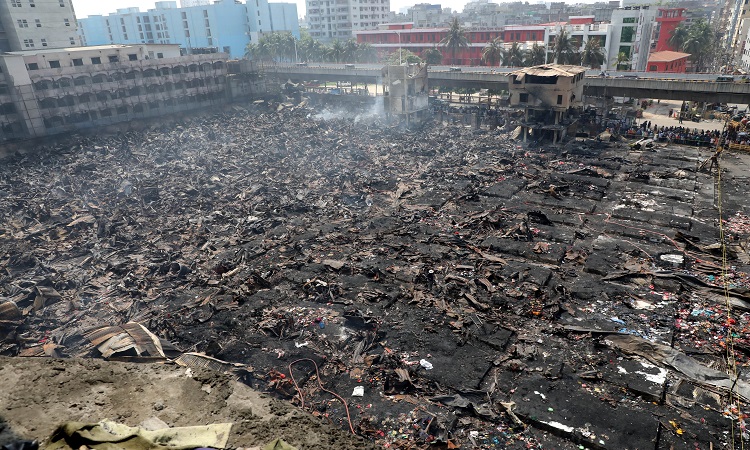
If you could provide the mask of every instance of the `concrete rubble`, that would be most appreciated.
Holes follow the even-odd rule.
[[[91,357],[125,361],[173,361],[227,373],[254,388],[288,400],[325,421],[388,449],[521,448],[602,449],[738,448],[746,434],[743,409],[750,392],[749,354],[750,298],[748,270],[750,226],[745,195],[749,155],[728,153],[721,155],[721,184],[715,189],[716,169],[697,170],[713,150],[664,144],[638,150],[619,144],[573,141],[561,146],[522,148],[504,132],[428,124],[415,132],[351,118],[323,120],[306,107],[260,103],[184,120],[146,132],[75,136],[5,160],[0,172],[0,352],[12,356]],[[723,229],[727,263],[724,267],[716,196],[722,195]]]

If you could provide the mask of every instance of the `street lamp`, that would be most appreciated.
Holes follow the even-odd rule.
[[[394,30],[390,30],[395,33],[396,33],[398,37],[399,47],[399,65],[403,64],[402,63],[402,53],[401,42],[400,31]]]

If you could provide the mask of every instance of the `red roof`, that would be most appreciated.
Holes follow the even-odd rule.
[[[659,51],[659,52],[650,53],[648,61],[649,63],[656,62],[670,62],[675,61],[689,57],[691,54],[681,52],[671,51]]]

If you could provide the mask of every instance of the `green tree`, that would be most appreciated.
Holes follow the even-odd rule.
[[[363,42],[358,44],[356,52],[356,58],[357,62],[362,63],[372,63],[377,61],[377,52],[375,48],[371,44]]]
[[[534,66],[541,65],[545,63],[546,50],[545,46],[534,43],[532,47],[526,52],[524,62],[524,66]]]
[[[323,61],[325,53],[325,48],[321,42],[312,38],[307,30],[301,29],[301,36],[297,44],[298,57],[300,61],[310,62],[317,61]]]
[[[667,42],[674,50],[681,51],[686,40],[687,40],[689,32],[689,26],[684,22],[682,22],[674,29],[670,37],[668,38]]]
[[[687,36],[682,46],[682,51],[692,54],[690,58],[694,65],[695,71],[703,71],[706,67],[711,59],[714,52],[716,43],[715,34],[708,23],[701,19],[695,21],[690,25]]]
[[[342,59],[346,62],[352,63],[356,62],[358,47],[358,45],[355,39],[352,38],[348,40],[343,44],[343,52]]]
[[[616,70],[630,70],[631,60],[630,55],[622,51],[618,53],[616,61]]]
[[[482,54],[482,61],[490,66],[494,66],[498,65],[500,61],[502,61],[504,57],[504,50],[502,46],[502,40],[498,37],[489,42],[484,48]]]
[[[604,53],[600,40],[597,38],[590,37],[584,46],[581,56],[581,64],[593,68],[600,68],[604,63],[606,59]]]
[[[573,58],[573,54],[576,52],[575,44],[573,40],[566,29],[562,28],[555,39],[553,49],[552,51],[553,59],[557,64],[569,64]]]
[[[450,50],[452,64],[456,65],[456,51],[460,48],[464,48],[468,47],[469,42],[461,26],[457,17],[455,16],[445,37],[439,43]]]
[[[419,56],[410,51],[406,49],[400,49],[396,51],[391,53],[385,58],[383,62],[388,65],[398,65],[404,62],[411,64],[422,63],[423,61]]]
[[[330,46],[326,48],[326,53],[328,61],[338,63],[342,62],[345,55],[345,47],[343,43],[339,40],[335,40]]]
[[[422,51],[421,56],[425,61],[429,65],[437,65],[441,64],[443,59],[443,54],[438,48],[434,47],[432,48],[426,49]]]
[[[503,60],[503,64],[507,66],[514,67],[519,67],[523,65],[524,57],[524,53],[520,46],[519,42],[512,42],[511,47],[504,51]]]

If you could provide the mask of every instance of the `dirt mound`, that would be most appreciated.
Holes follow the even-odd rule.
[[[155,416],[172,427],[234,422],[229,443],[230,448],[255,446],[265,444],[276,438],[281,438],[301,449],[318,449],[323,448],[352,449],[375,448],[361,439],[325,424],[292,406],[259,393],[227,376],[213,372],[160,364],[131,364],[98,360],[70,359],[0,358],[0,406],[0,446],[19,439],[47,439],[59,424],[69,421],[94,422],[107,419],[133,426]]]

